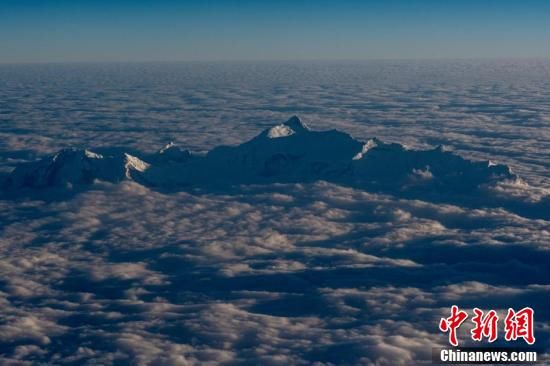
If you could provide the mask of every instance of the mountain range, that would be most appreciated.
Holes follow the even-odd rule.
[[[286,122],[265,130],[252,139],[237,146],[219,146],[204,154],[191,152],[171,143],[154,154],[135,156],[123,152],[103,155],[87,150],[68,148],[38,161],[20,164],[7,177],[3,187],[10,189],[27,187],[40,188],[94,184],[97,180],[115,183],[125,180],[132,180],[147,186],[169,189],[189,187],[223,187],[245,184],[302,183],[322,180],[330,182],[384,192],[438,192],[442,194],[472,192],[482,187],[504,181],[513,181],[519,179],[508,166],[485,161],[470,161],[440,146],[427,150],[414,150],[395,143],[385,143],[375,138],[362,142],[343,132],[335,130],[313,131],[297,117],[293,116]]]

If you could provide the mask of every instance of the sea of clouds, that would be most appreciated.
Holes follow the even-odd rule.
[[[39,190],[23,196],[0,195],[0,363],[186,365],[202,364],[323,365],[403,365],[430,364],[432,347],[447,344],[447,335],[438,331],[439,318],[448,316],[453,303],[470,312],[473,307],[498,310],[503,318],[507,308],[534,307],[536,346],[542,349],[550,347],[550,240],[549,205],[531,214],[496,206],[434,202],[402,198],[324,182],[251,185],[220,191],[159,192],[130,181],[117,184],[98,182],[85,190],[63,191]],[[0,174],[8,174],[18,163],[38,159],[65,147],[125,149],[151,153],[171,141],[196,151],[241,143],[296,113],[314,130],[340,129],[362,140],[375,137],[421,149],[440,144],[468,158],[489,160],[509,165],[523,182],[495,188],[493,193],[521,202],[550,202],[550,61],[387,61],[359,63],[236,63],[25,65],[0,67]],[[462,344],[469,344],[466,326],[458,335]]]

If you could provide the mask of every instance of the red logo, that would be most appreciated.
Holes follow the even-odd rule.
[[[517,312],[510,308],[509,307],[505,322],[505,337],[506,341],[516,340],[521,337],[531,346],[535,341],[533,325],[534,312],[532,308],[526,307]]]
[[[528,306],[516,312],[514,309],[509,308],[504,324],[505,338],[506,341],[515,341],[519,338],[521,338],[530,345],[535,344],[534,329],[534,310]],[[472,319],[474,326],[470,331],[472,340],[479,342],[486,338],[490,344],[498,338],[498,324],[499,318],[495,310],[490,310],[486,313],[478,308],[473,308],[474,315]],[[443,332],[449,332],[449,343],[454,346],[458,346],[457,331],[468,317],[468,313],[459,309],[455,304],[451,308],[451,315],[446,318],[441,318],[439,325],[439,329]]]
[[[456,346],[458,345],[458,342],[456,334],[457,329],[461,326],[463,322],[467,319],[468,315],[466,312],[459,310],[457,306],[453,305],[451,311],[451,316],[447,318],[441,318],[439,328],[443,332],[449,332],[449,341],[451,345]]]
[[[474,329],[471,330],[471,338],[475,341],[481,341],[485,336],[491,344],[493,342],[497,339],[498,331],[497,324],[499,319],[495,310],[491,310],[486,314],[481,310],[477,308],[474,308],[475,315],[472,319],[475,325]]]

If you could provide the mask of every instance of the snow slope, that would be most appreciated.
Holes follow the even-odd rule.
[[[97,180],[113,182],[119,182],[126,179],[133,179],[148,169],[149,165],[136,157],[125,153],[114,156],[105,156],[86,150],[70,148],[62,150],[54,155],[38,161],[19,165],[7,178],[7,185],[13,187],[29,187],[38,188],[79,184],[90,184]]]
[[[487,161],[470,161],[440,147],[430,150],[411,150],[399,144],[387,144],[375,138],[365,142],[358,141],[348,134],[336,130],[312,131],[295,116],[284,123],[268,129],[249,141],[236,146],[218,146],[204,155],[196,155],[173,144],[168,145],[153,156],[140,158],[126,154],[103,156],[87,150],[67,149],[37,162],[21,164],[9,175],[7,184],[11,187],[44,187],[71,184],[89,184],[97,180],[116,182],[131,179],[148,186],[172,188],[195,186],[202,187],[221,187],[238,184],[309,182],[321,180],[368,189],[392,192],[434,191],[443,193],[456,192],[469,192],[483,186],[518,179],[508,167]]]

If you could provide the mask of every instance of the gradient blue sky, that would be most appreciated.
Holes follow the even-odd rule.
[[[286,1],[220,1],[106,0],[87,1],[44,0],[40,1],[18,0],[0,1],[0,62],[99,61],[246,60],[348,59],[455,58],[529,58],[550,57],[550,1],[543,0],[459,1],[446,0],[432,1],[393,0],[387,1]]]

